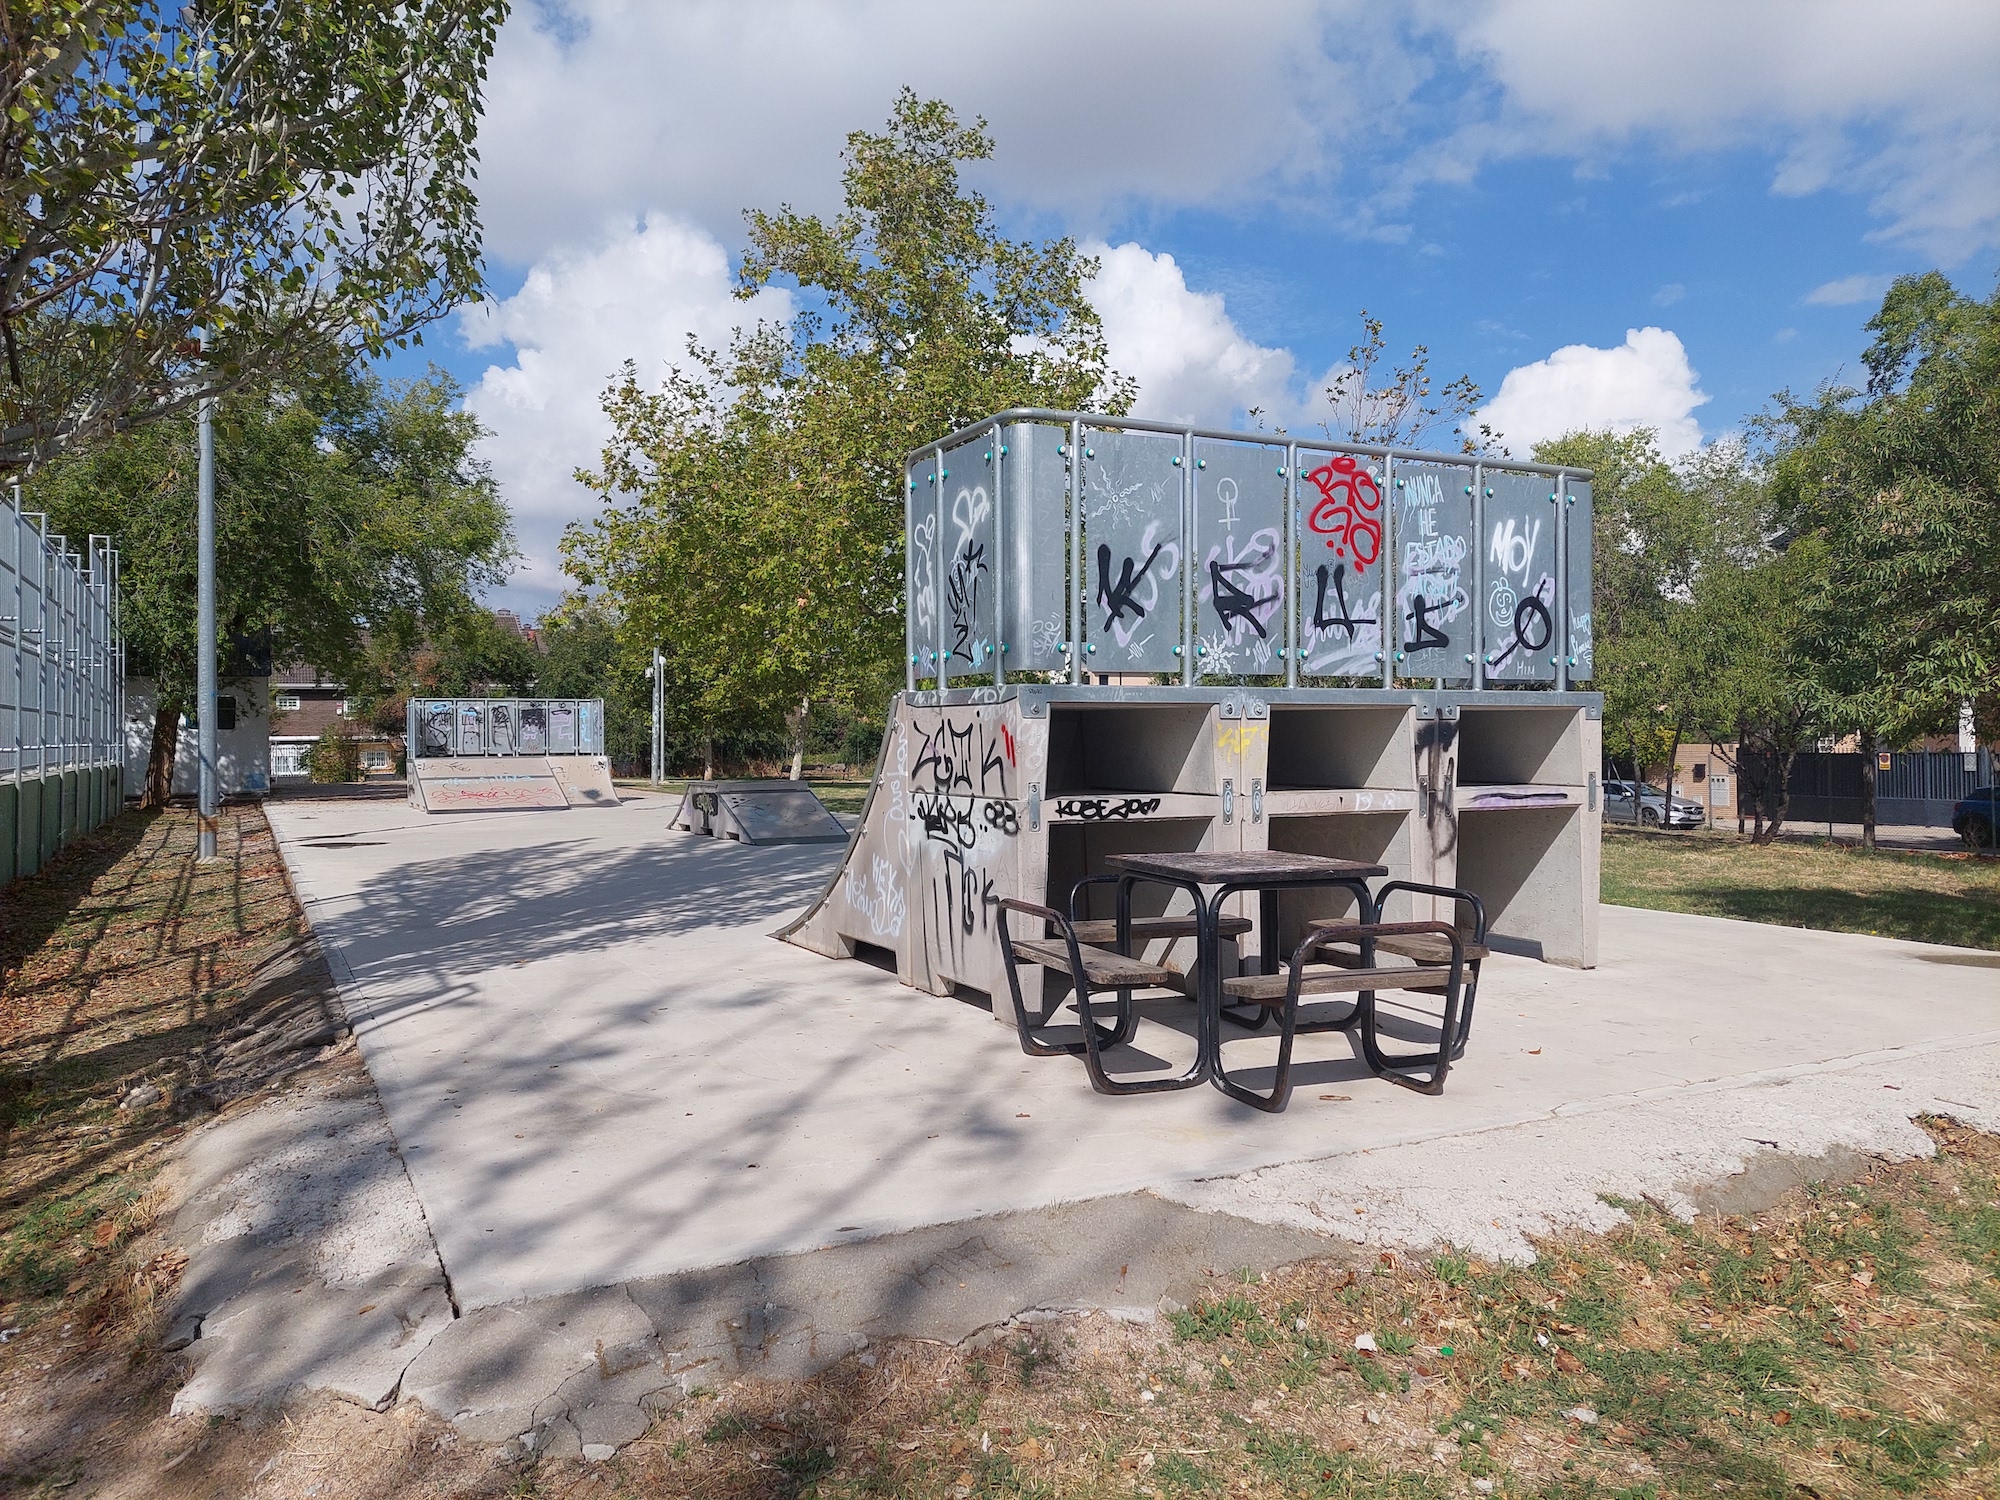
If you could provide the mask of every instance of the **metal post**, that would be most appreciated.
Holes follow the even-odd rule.
[[[199,402],[198,528],[198,684],[197,691],[199,777],[198,798],[200,862],[216,860],[219,801],[217,778],[217,746],[216,575],[214,521],[214,397],[205,395]]]
[[[650,772],[653,784],[657,785],[663,780],[665,742],[664,703],[664,652],[656,645],[652,650],[650,676],[652,680]]]
[[[1562,474],[1556,480],[1556,596],[1551,637],[1559,691],[1568,692],[1571,688],[1568,621],[1570,617],[1568,520],[1571,510],[1567,474]],[[1668,766],[1668,790],[1663,827],[1671,828],[1674,767]]]
[[[933,642],[936,652],[935,682],[941,705],[949,683],[948,644],[946,624],[944,618],[950,570],[949,566],[935,573],[940,586],[935,586],[936,600],[933,613]],[[940,445],[933,449],[931,478],[935,544],[933,548],[934,568],[943,561],[946,473],[944,467],[944,448]]]
[[[1088,584],[1083,568],[1082,529],[1083,488],[1082,484],[1081,423],[1073,420],[1069,425],[1068,466],[1070,477],[1070,514],[1069,518],[1070,574],[1069,624],[1070,680],[1072,684],[1081,684],[1083,651],[1082,628],[1083,603]]]
[[[1284,534],[1286,593],[1286,660],[1285,686],[1298,687],[1304,636],[1303,613],[1303,582],[1298,530],[1300,520],[1297,488],[1298,458],[1296,444],[1287,444],[1285,449],[1284,490],[1285,519]]]
[[[1474,464],[1471,522],[1472,540],[1472,579],[1470,604],[1469,683],[1473,691],[1484,690],[1485,645],[1483,561],[1485,545],[1484,466],[1481,461]]]
[[[990,431],[989,446],[992,480],[990,505],[993,518],[994,551],[993,556],[993,617],[995,636],[992,645],[995,688],[1005,686],[1005,663],[1008,602],[1007,590],[1008,580],[1007,560],[1008,552],[1007,521],[1008,512],[1004,503],[1002,471],[1004,458],[1001,428],[997,425]]]
[[[1378,630],[1381,647],[1382,684],[1384,688],[1394,687],[1394,665],[1401,634],[1399,606],[1395,593],[1394,540],[1394,456],[1384,456],[1383,463],[1381,541],[1378,559],[1381,569],[1381,603],[1378,609]]]
[[[1195,605],[1199,594],[1196,579],[1197,557],[1201,539],[1196,534],[1196,490],[1194,476],[1194,437],[1191,429],[1181,434],[1181,464],[1182,474],[1181,499],[1183,554],[1183,608],[1181,649],[1183,664],[1182,680],[1185,687],[1196,683],[1195,653],[1196,648]]]

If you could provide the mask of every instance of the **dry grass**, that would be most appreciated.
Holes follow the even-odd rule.
[[[1641,833],[1607,828],[1603,839],[1602,900],[1614,904],[1988,949],[2000,949],[2000,862],[1971,856],[1864,849],[1835,843],[1790,841],[1760,847],[1723,835]]]

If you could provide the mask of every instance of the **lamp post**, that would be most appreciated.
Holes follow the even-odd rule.
[[[650,770],[652,784],[657,785],[662,781],[665,743],[664,704],[664,654],[656,645],[651,654],[651,661],[646,674],[651,681],[652,695]]]
[[[214,396],[205,394],[198,401],[198,686],[198,860],[205,863],[216,860],[219,810],[217,726],[216,589],[214,517]]]

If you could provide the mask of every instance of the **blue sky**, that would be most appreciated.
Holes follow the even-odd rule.
[[[527,562],[500,600],[534,614],[560,591],[554,540],[592,501],[567,478],[604,437],[595,398],[627,357],[654,379],[694,335],[714,343],[747,318],[790,312],[781,292],[748,309],[727,296],[744,206],[836,207],[842,134],[879,125],[904,80],[991,121],[999,156],[974,176],[1012,234],[1073,233],[1105,254],[1098,295],[1117,365],[1140,378],[1142,412],[1224,424],[1255,403],[1293,424],[1311,421],[1319,388],[1358,337],[1360,307],[1384,319],[1391,353],[1426,342],[1437,375],[1471,374],[1514,451],[1574,425],[1655,426],[1674,452],[1730,431],[1778,390],[1857,373],[1864,323],[1891,275],[1937,266],[1984,295],[2000,262],[2000,6],[1956,0],[1684,3],[1650,9],[1591,0],[1493,0],[1387,8],[1339,0],[1262,0],[1225,7],[1163,0],[1017,0],[1012,4],[545,0],[510,19],[494,67],[482,147],[493,303],[435,331],[422,354],[454,371],[493,433],[486,452],[514,508]]]

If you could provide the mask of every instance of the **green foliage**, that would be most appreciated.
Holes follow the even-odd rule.
[[[308,753],[309,774],[311,782],[341,784],[358,782],[362,779],[359,744],[355,739],[342,735],[332,728],[327,728],[316,740]]]
[[[215,424],[218,623],[223,639],[266,633],[277,661],[307,661],[338,675],[360,668],[365,627],[386,643],[420,640],[427,628],[471,613],[476,589],[501,580],[512,553],[507,514],[489,474],[470,452],[481,431],[475,419],[455,408],[460,391],[442,372],[394,388],[336,367],[298,385],[248,391],[221,401]],[[190,698],[196,677],[196,458],[193,422],[152,425],[62,458],[34,478],[29,491],[33,507],[48,511],[51,528],[72,537],[109,533],[120,549],[129,670],[157,681],[163,706]]]
[[[329,344],[371,355],[402,345],[481,287],[474,145],[486,69],[506,0],[205,0],[39,0],[0,8],[0,245],[9,273],[0,284],[0,335],[7,365],[0,386],[0,470],[20,474],[82,439],[116,433],[188,405],[202,387],[220,392],[296,371]],[[211,354],[197,364],[188,341],[205,331]]]
[[[1955,726],[1961,702],[1972,701],[1987,736],[2000,729],[2000,474],[2000,289],[1981,302],[1960,294],[1942,274],[1899,277],[1868,327],[1876,339],[1863,358],[1870,374],[1867,394],[1829,385],[1807,402],[1782,392],[1757,428],[1771,445],[1775,495],[1783,520],[1820,564],[1802,595],[1806,657],[1813,665],[1810,682],[1835,728],[1870,732],[1893,744]]]
[[[541,625],[542,652],[536,689],[540,696],[555,698],[603,698],[605,706],[605,743],[608,756],[619,770],[639,770],[650,753],[651,683],[644,677],[649,648],[628,649],[621,641],[616,616],[602,604],[574,603],[544,618]]]
[[[596,472],[579,476],[607,499],[595,526],[574,528],[564,543],[570,571],[580,588],[604,591],[633,644],[665,643],[673,675],[668,703],[677,726],[700,736],[775,729],[806,698],[873,710],[902,676],[903,454],[940,434],[1009,405],[1124,409],[1130,391],[1107,371],[1101,326],[1083,291],[1094,267],[1067,238],[1038,244],[1001,238],[984,199],[962,186],[960,168],[993,154],[983,123],[963,126],[946,105],[904,91],[883,134],[852,133],[845,152],[845,209],[830,221],[785,210],[749,213],[750,246],[739,274],[743,294],[782,280],[798,286],[809,308],[787,329],[765,326],[738,336],[727,353],[691,348],[691,365],[648,391],[630,367],[604,400],[615,431]]]

